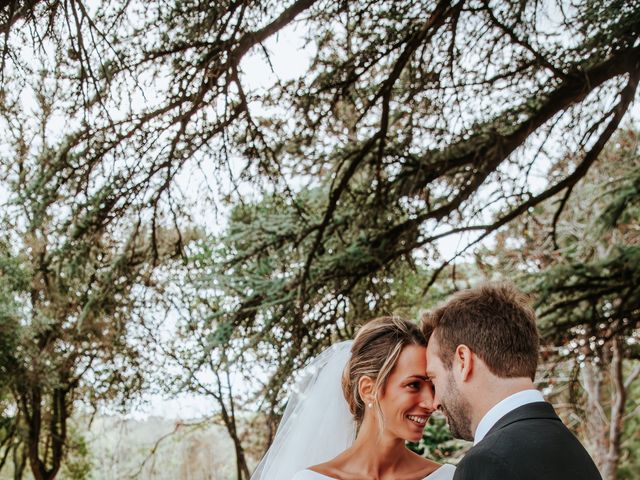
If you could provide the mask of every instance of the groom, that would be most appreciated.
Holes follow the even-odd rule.
[[[444,413],[454,436],[475,442],[458,466],[453,480],[543,479],[548,480],[580,479],[585,480],[602,480],[594,463],[584,448],[557,416],[552,406],[545,401],[533,382],[537,366],[539,342],[534,313],[525,296],[508,283],[488,283],[473,289],[457,292],[447,303],[423,317],[423,332],[429,340],[427,351],[427,374],[435,387],[434,406]]]

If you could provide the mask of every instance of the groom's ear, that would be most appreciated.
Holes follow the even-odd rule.
[[[360,396],[365,402],[365,403],[373,401],[375,396],[375,382],[371,377],[363,375],[358,381],[358,389]]]
[[[457,346],[454,355],[453,367],[455,371],[459,376],[462,381],[467,381],[467,380],[473,371],[474,365],[474,357],[472,352],[468,346],[462,344]]]

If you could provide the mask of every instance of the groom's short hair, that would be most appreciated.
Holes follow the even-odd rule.
[[[524,377],[534,379],[537,367],[539,351],[539,336],[536,326],[536,318],[528,297],[518,290],[513,284],[506,282],[483,283],[474,288],[457,292],[444,304],[422,316],[422,331],[426,338],[436,335],[439,345],[439,356],[446,368],[450,370],[457,345],[464,344],[480,357],[494,375],[505,378]]]

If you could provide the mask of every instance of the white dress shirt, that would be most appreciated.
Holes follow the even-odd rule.
[[[503,416],[519,407],[530,403],[541,402],[545,401],[542,395],[538,390],[531,389],[518,392],[504,399],[491,408],[484,416],[478,424],[474,436],[474,445],[478,444],[486,435],[489,431]]]

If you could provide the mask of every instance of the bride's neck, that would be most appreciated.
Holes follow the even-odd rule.
[[[387,472],[396,470],[397,465],[401,463],[403,458],[407,453],[404,440],[379,429],[378,421],[364,421],[360,429],[358,435],[353,445],[349,450],[351,454],[351,461],[354,465],[357,463],[364,473],[366,471],[368,478],[376,478]]]

